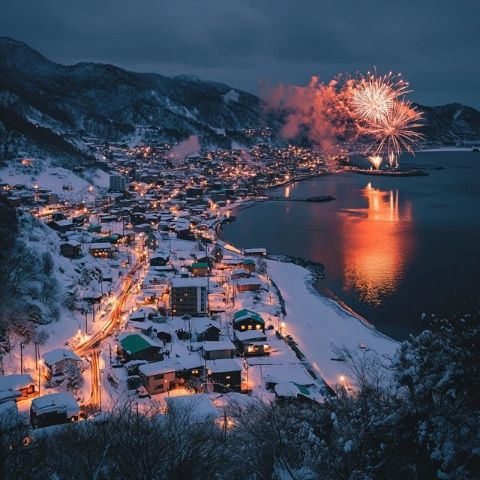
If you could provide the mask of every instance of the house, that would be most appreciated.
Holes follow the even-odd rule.
[[[252,259],[243,259],[241,263],[241,268],[242,268],[250,272],[250,273],[254,273],[256,270],[256,262]]]
[[[265,381],[267,389],[274,391],[276,385],[281,383],[290,382],[307,387],[313,387],[315,384],[315,380],[302,365],[269,365],[268,369],[264,372],[263,377]]]
[[[115,255],[115,250],[111,243],[105,242],[99,243],[91,243],[89,249],[92,256],[99,258],[111,258]]]
[[[206,313],[207,307],[207,288],[208,284],[206,278],[197,277],[195,278],[175,278],[171,280],[171,292],[170,299],[172,314],[179,316],[187,314],[192,315],[202,314]]]
[[[81,245],[81,243],[72,240],[72,241],[65,242],[60,245],[60,251],[62,256],[69,258],[75,258],[81,256],[82,252]]]
[[[59,348],[44,353],[43,356],[44,365],[48,368],[48,376],[50,377],[63,374],[66,367],[73,365],[73,366],[77,366],[81,362],[81,358],[72,351],[68,349],[64,348]]]
[[[53,220],[47,224],[49,227],[57,231],[57,232],[64,233],[74,228],[74,224],[72,220],[67,219],[63,220],[56,220],[58,221]]]
[[[191,271],[193,276],[196,277],[204,277],[209,275],[210,273],[210,265],[206,262],[196,262],[191,265]]]
[[[158,253],[150,257],[150,262],[149,262],[151,266],[166,266],[169,260],[169,255],[165,253]]]
[[[209,341],[218,341],[220,334],[221,330],[216,322],[210,320],[202,321],[204,319],[196,319],[192,324],[192,341],[198,342]]]
[[[266,335],[260,330],[247,330],[243,331],[235,331],[235,342],[237,345],[239,350],[246,356],[261,356],[270,354],[270,347],[268,344]]]
[[[283,382],[277,383],[274,387],[274,392],[277,398],[280,402],[284,402],[293,401],[300,403],[304,403],[321,402],[324,400],[322,396],[315,392],[314,389],[294,382]]]
[[[143,383],[148,393],[152,395],[163,393],[167,391],[172,390],[178,387],[179,383],[177,379],[176,372],[182,368],[176,360],[169,360],[163,361],[157,361],[157,362],[140,365],[139,369],[139,373]]]
[[[54,393],[38,397],[32,400],[30,411],[30,422],[33,428],[38,428],[72,422],[78,419],[80,412],[79,405],[73,396],[68,393]]]
[[[224,393],[230,391],[234,391],[241,392],[241,376],[242,368],[240,362],[235,359],[219,359],[217,360],[211,360],[206,362],[209,382],[213,383],[213,387],[214,391]]]
[[[203,378],[204,374],[204,367],[205,363],[203,359],[197,354],[191,353],[193,354],[180,356],[175,360],[181,365],[181,369],[176,372],[178,378],[185,379],[183,380],[187,381],[193,378]]]
[[[233,321],[233,326],[234,330],[244,331],[247,330],[260,330],[265,333],[265,322],[260,314],[247,309],[243,309],[238,311],[234,314]]]
[[[17,401],[29,398],[36,394],[36,386],[31,376],[27,374],[12,374],[0,378],[0,397],[5,401],[6,398],[10,396]]]
[[[225,359],[229,359],[233,358],[235,349],[235,345],[229,340],[224,340],[220,341],[205,341],[202,346],[203,354],[204,359],[208,360]]]
[[[250,271],[247,270],[243,268],[237,268],[231,271],[231,278],[232,280],[236,280],[242,278],[249,278],[251,275]]]
[[[118,346],[119,355],[120,354],[126,362],[133,360],[139,360],[154,361],[161,360],[162,356],[160,351],[161,347],[153,342],[149,337],[139,333],[129,333],[121,335]]]
[[[235,280],[235,284],[237,289],[237,291],[241,292],[250,291],[259,291],[262,285],[261,281],[255,278],[251,277],[252,278],[242,278]]]

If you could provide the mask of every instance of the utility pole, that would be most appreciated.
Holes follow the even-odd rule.
[[[21,366],[20,364],[21,370],[21,374],[23,374],[23,349],[24,347],[23,342],[20,342],[20,360]]]
[[[38,365],[39,349],[39,345],[37,341],[34,342],[35,360],[35,368],[38,369]]]

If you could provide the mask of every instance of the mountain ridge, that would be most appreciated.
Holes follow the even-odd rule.
[[[164,76],[160,74],[132,72],[111,64],[84,62],[68,65],[53,62],[23,42],[7,37],[0,37],[0,159],[7,159],[23,151],[65,156],[67,162],[92,161],[92,153],[83,140],[86,136],[108,141],[178,141],[195,134],[201,137],[203,145],[229,147],[233,142],[248,145],[259,139],[245,136],[244,129],[259,129],[269,125],[275,133],[280,125],[278,114],[266,113],[261,99],[249,93],[218,82],[205,81],[193,75]],[[471,107],[454,103],[437,107],[419,106],[425,113],[425,125],[422,129],[429,143],[452,144],[480,139],[480,112]],[[45,129],[42,135],[33,135],[35,128]]]

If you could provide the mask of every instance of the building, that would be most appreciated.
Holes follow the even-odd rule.
[[[69,258],[75,258],[81,256],[82,252],[81,245],[81,243],[72,240],[72,241],[65,242],[60,245],[60,251],[62,256]]]
[[[201,321],[204,319],[196,319],[192,324],[192,341],[198,342],[211,341],[218,341],[221,331],[218,323],[210,320],[206,321]]]
[[[77,366],[81,362],[81,358],[72,351],[68,349],[63,348],[59,348],[50,351],[43,354],[43,361],[48,370],[48,376],[50,377],[63,374],[65,370],[68,366]]]
[[[181,369],[179,363],[173,360],[171,361],[165,360],[167,361],[161,361],[140,365],[139,369],[139,373],[143,383],[148,393],[152,395],[163,393],[178,387],[179,381],[177,380],[176,371]]]
[[[75,226],[72,220],[68,219],[64,219],[62,220],[54,220],[50,221],[47,225],[51,228],[55,230],[60,233],[64,233],[68,231],[73,230]]]
[[[208,283],[206,278],[197,277],[195,278],[176,278],[172,279],[171,283],[170,308],[171,306],[172,315],[180,316],[185,314],[194,315],[203,314],[207,312],[207,291]]]
[[[128,178],[120,175],[110,175],[109,182],[109,191],[117,193],[123,193],[127,191],[128,189]]]
[[[78,419],[80,412],[79,406],[73,395],[66,393],[54,393],[35,398],[31,403],[30,414],[30,423],[35,428],[39,428],[58,424],[69,423]]]
[[[240,331],[253,330],[260,330],[265,333],[265,323],[261,315],[257,313],[247,309],[243,309],[234,313],[233,322],[233,328]]]
[[[204,359],[208,360],[225,359],[229,359],[233,358],[235,349],[235,345],[229,340],[223,340],[221,341],[205,341],[202,346]]]
[[[153,342],[149,337],[139,333],[132,333],[121,336],[118,346],[118,352],[123,359],[127,362],[133,360],[157,361],[162,359],[161,347]]]
[[[174,359],[145,364],[139,367],[139,373],[143,384],[150,395],[160,394],[177,388],[184,385],[188,381],[193,378],[201,379],[204,374],[204,369],[203,360],[196,354],[186,356],[182,356]]]
[[[247,330],[241,331],[235,330],[235,342],[238,346],[238,349],[246,356],[262,356],[270,354],[270,346],[268,345],[266,335],[260,330]]]
[[[204,277],[209,275],[210,273],[210,267],[208,263],[206,262],[196,262],[191,265],[191,272],[193,276],[198,277]]]
[[[234,391],[241,392],[241,376],[242,368],[240,362],[235,359],[219,359],[217,360],[211,360],[206,362],[208,377],[208,381],[212,383],[214,391],[224,393],[230,391]]]
[[[115,248],[110,243],[104,242],[99,243],[94,243],[90,244],[90,254],[95,257],[100,258],[112,258],[115,254]]]
[[[36,395],[36,386],[31,376],[27,374],[14,374],[12,375],[8,375],[0,378],[0,401],[15,400],[16,401],[29,398]]]
[[[248,278],[240,278],[235,280],[235,284],[237,289],[237,291],[241,292],[250,291],[257,291],[261,289],[262,285],[261,281],[259,279],[252,277]]]

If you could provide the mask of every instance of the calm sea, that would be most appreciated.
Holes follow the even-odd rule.
[[[287,197],[305,197],[327,194],[333,194],[337,200],[327,203],[279,202],[262,203],[238,212],[236,221],[224,227],[222,233],[224,239],[241,247],[266,247],[271,254],[284,254],[302,257],[324,264],[326,276],[316,284],[319,291],[342,302],[392,337],[400,339],[423,328],[422,313],[449,314],[478,305],[480,294],[480,152],[431,152],[401,159],[402,166],[413,165],[428,169],[429,176],[400,178],[364,176],[350,173],[319,177],[276,189],[270,193]],[[437,165],[444,169],[431,169]]]

